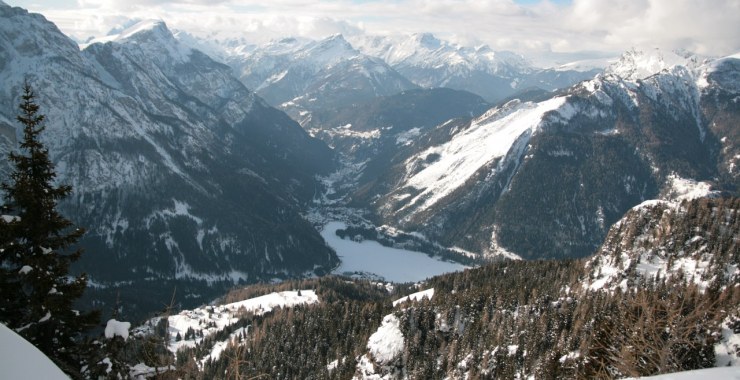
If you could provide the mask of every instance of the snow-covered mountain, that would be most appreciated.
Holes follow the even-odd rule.
[[[678,61],[667,59],[668,53],[631,51],[602,74],[542,101],[522,101],[515,99],[469,121],[454,121],[441,124],[424,135],[418,137],[402,152],[380,178],[361,185],[362,191],[355,194],[355,202],[372,204],[380,223],[420,233],[447,246],[455,246],[484,255],[513,254],[526,258],[584,256],[592,253],[603,240],[610,226],[632,207],[669,191],[675,178],[709,181],[718,189],[737,190],[740,178],[737,173],[738,145],[738,59],[733,57],[703,61],[690,56]]]
[[[485,45],[474,47],[463,46],[438,39],[433,35],[426,32],[402,37],[383,37],[357,36],[351,40],[360,51],[371,56],[381,58],[400,73],[419,86],[427,88],[444,87],[472,92],[491,102],[496,102],[530,88],[539,88],[550,91],[567,86],[592,77],[601,70],[590,67],[582,71],[575,67],[562,66],[557,69],[543,69],[535,67],[521,55],[507,51],[495,51]]]
[[[234,77],[229,67],[179,43],[162,21],[143,21],[111,37],[109,42],[92,44],[82,50],[42,16],[0,3],[0,123],[7,146],[12,144],[18,127],[14,120],[24,78],[35,88],[42,113],[46,115],[47,128],[42,137],[56,163],[59,181],[74,186],[72,197],[62,205],[63,212],[79,226],[90,228],[81,243],[87,250],[76,269],[90,273],[93,298],[105,292],[120,292],[123,301],[130,297],[142,308],[159,307],[176,283],[189,291],[192,303],[219,292],[217,284],[228,286],[238,280],[253,281],[310,273],[335,265],[336,257],[312,226],[301,217],[302,205],[309,202],[319,187],[314,176],[331,168],[332,152],[320,141],[313,139],[285,114],[269,106]],[[143,288],[158,289],[147,298],[137,291]],[[173,286],[150,286],[154,281],[166,281]]]
[[[381,60],[364,55],[355,49],[340,35],[334,35],[319,41],[310,41],[288,38],[272,42],[254,49],[241,49],[238,54],[231,54],[226,60],[246,86],[253,89],[270,103],[286,111],[296,120],[302,122],[308,119],[313,110],[345,106],[380,96],[390,95],[417,87]]]
[[[203,50],[232,67],[245,85],[263,97],[271,104],[283,109],[302,124],[310,120],[309,115],[316,110],[331,109],[369,100],[374,97],[392,95],[415,87],[430,88],[442,87],[472,92],[492,102],[535,88],[551,91],[569,86],[582,80],[589,79],[602,70],[599,64],[582,63],[545,69],[535,67],[519,54],[506,51],[494,51],[487,46],[468,47],[443,41],[428,33],[397,37],[354,35],[350,36],[334,35],[318,41],[290,37],[257,46],[246,41],[234,40],[218,41],[195,37],[185,32],[177,32],[177,38],[186,45]]]

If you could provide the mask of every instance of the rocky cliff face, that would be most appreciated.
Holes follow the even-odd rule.
[[[736,198],[701,198],[681,202],[649,201],[633,208],[611,228],[604,243],[593,257],[586,262],[586,268],[589,278],[584,286],[593,289],[621,287],[625,289],[633,287],[635,282],[673,278],[696,284],[702,289],[712,288],[717,289],[736,284],[740,275],[740,250],[737,239],[740,229],[740,200]]]

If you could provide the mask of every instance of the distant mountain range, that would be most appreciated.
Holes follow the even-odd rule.
[[[334,35],[319,41],[294,38],[287,38],[262,45],[254,45],[244,41],[214,41],[195,38],[184,31],[176,35],[184,43],[211,53],[233,68],[244,84],[254,90],[271,104],[284,110],[303,125],[314,111],[342,107],[416,88],[447,88],[471,92],[482,97],[489,102],[496,102],[520,92],[537,88],[548,91],[569,86],[582,80],[589,79],[602,70],[606,62],[602,60],[545,69],[535,67],[520,55],[506,51],[493,51],[488,46],[467,47],[440,40],[430,34],[414,34],[407,37],[388,37],[354,36],[349,41],[341,35]]]
[[[36,89],[48,127],[43,136],[62,182],[74,186],[73,196],[60,206],[65,215],[89,231],[81,243],[87,252],[75,270],[90,273],[90,301],[110,308],[115,298],[142,314],[159,308],[177,291],[188,307],[198,305],[236,283],[321,275],[336,267],[338,259],[305,216],[333,193],[332,207],[357,208],[370,228],[392,229],[423,246],[458,252],[471,260],[565,258],[590,256],[602,245],[611,226],[633,207],[649,199],[666,199],[691,187],[702,194],[738,194],[740,56],[710,59],[683,52],[628,51],[604,70],[605,60],[573,63],[550,69],[536,68],[518,54],[455,45],[425,33],[399,39],[383,37],[345,39],[339,34],[317,42],[290,38],[259,46],[239,41],[206,41],[182,32],[172,33],[162,21],[140,21],[80,48],[43,17],[0,3],[0,146],[2,154],[15,147],[19,127],[14,119],[24,79]],[[7,172],[7,162],[1,161],[0,170]]]

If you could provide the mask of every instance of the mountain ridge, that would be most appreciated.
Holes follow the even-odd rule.
[[[542,100],[530,103],[513,100],[493,108],[481,118],[435,127],[449,132],[451,138],[430,142],[421,136],[405,155],[398,158],[372,187],[354,195],[359,203],[370,202],[379,224],[389,224],[403,230],[422,233],[446,246],[457,246],[472,252],[492,252],[500,248],[526,258],[545,257],[558,250],[557,256],[584,256],[591,253],[605,236],[608,227],[634,205],[658,196],[669,175],[701,180],[713,180],[716,186],[731,192],[737,189],[736,155],[737,146],[732,122],[737,116],[737,106],[731,102],[737,78],[723,73],[731,73],[735,59],[731,57],[697,64],[693,69],[681,65],[669,67],[656,66],[656,72],[641,79],[625,79],[614,73],[602,74]],[[461,139],[476,130],[489,134],[502,148],[494,151],[479,137],[470,139],[481,145],[483,155],[457,149],[476,160],[460,159],[444,148],[457,139],[460,147],[468,147]],[[504,141],[493,132],[504,133],[509,115],[553,102],[560,102],[537,112],[529,123],[512,118],[522,128],[514,128],[510,137]],[[533,245],[522,238],[524,230],[529,237],[542,236],[542,241]],[[414,180],[416,175],[438,173],[428,181]],[[413,212],[415,202],[425,202],[418,212]],[[548,237],[554,229],[564,234],[556,238]],[[441,169],[442,164],[455,166],[455,170]],[[437,186],[454,180],[454,186]]]

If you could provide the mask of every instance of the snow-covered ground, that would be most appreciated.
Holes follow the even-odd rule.
[[[652,380],[730,380],[740,380],[740,367],[722,367],[720,368],[713,368],[680,372],[639,378],[639,379]],[[634,378],[628,378],[626,380],[630,380]]]
[[[433,276],[462,270],[467,268],[461,264],[438,260],[430,257],[423,253],[401,249],[382,246],[379,242],[365,240],[361,242],[342,239],[335,234],[337,230],[347,228],[343,222],[334,221],[327,224],[321,232],[322,238],[337,252],[342,264],[333,272],[337,274],[353,273],[357,272],[374,275],[392,282],[417,282]]]
[[[34,346],[23,338],[4,325],[0,323],[0,378],[5,379],[24,379],[67,380],[70,378],[60,370],[53,362]]]
[[[313,290],[302,290],[298,291],[288,291],[272,293],[266,295],[224,305],[200,307],[192,310],[184,310],[177,314],[168,317],[170,339],[168,348],[175,353],[180,347],[193,347],[204,338],[237,322],[243,313],[252,313],[259,315],[269,312],[278,307],[290,307],[302,304],[311,304],[319,302],[318,297]],[[210,357],[217,357],[224,345],[217,344]],[[156,326],[160,318],[154,318],[147,323],[152,326]],[[189,329],[198,335],[185,337]],[[182,340],[177,340],[178,334]]]
[[[431,300],[434,294],[434,287],[426,290],[414,293],[394,301],[393,302],[393,307],[406,302],[410,300],[413,301],[420,301],[425,298]]]

